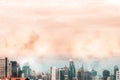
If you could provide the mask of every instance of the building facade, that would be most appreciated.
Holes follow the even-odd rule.
[[[59,76],[58,73],[58,69],[56,67],[52,67],[51,76],[51,80],[58,80],[59,79],[58,76]]]
[[[110,77],[110,72],[108,70],[104,70],[103,73],[103,79],[106,80],[107,80],[108,77]]]
[[[19,64],[15,61],[11,61],[11,66],[12,70],[11,71],[12,75],[10,76],[15,77],[21,77],[22,76],[22,72]]]
[[[96,80],[97,79],[96,75],[97,77],[97,70],[96,72],[93,68],[91,72],[92,76],[92,80]]]
[[[65,80],[65,71],[66,70],[62,69],[58,72],[60,72],[60,76],[59,74],[60,78],[59,80]]]
[[[69,67],[68,76],[69,80],[75,80],[76,76],[76,71],[74,63],[72,59],[70,59],[69,62]]]
[[[11,66],[10,62],[7,57],[3,59],[0,59],[0,77],[3,78],[7,77],[11,77]]]
[[[117,65],[115,65],[114,68],[114,80],[116,80],[116,74],[118,70],[119,72],[119,69]]]
[[[27,63],[23,66],[22,71],[24,75],[24,77],[30,77],[31,75],[31,71],[32,71],[28,63]]]
[[[116,80],[120,80],[120,70],[119,70],[117,71],[116,72]]]

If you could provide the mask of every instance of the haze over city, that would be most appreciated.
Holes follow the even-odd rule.
[[[108,65],[119,64],[118,66],[120,66],[120,64],[118,63],[120,55],[120,37],[119,39],[120,33],[120,1],[118,0],[90,0],[92,1],[86,0],[51,0],[53,1],[45,0],[0,0],[0,52],[0,56],[3,57],[8,57],[11,59],[16,60],[22,64],[26,63],[24,62],[28,62],[31,64],[42,66],[41,69],[43,69],[43,66],[47,66],[51,63],[58,64],[53,60],[57,60],[61,62],[60,63],[66,62],[71,58],[72,58],[81,62],[81,63],[86,62],[98,61],[98,63],[106,64],[108,60],[108,62],[113,62],[108,64]],[[36,66],[35,69],[37,69]]]

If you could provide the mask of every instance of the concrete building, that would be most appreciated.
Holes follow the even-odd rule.
[[[116,74],[118,70],[119,72],[119,69],[117,65],[115,65],[114,68],[114,80],[116,80]]]
[[[10,77],[11,75],[11,66],[10,62],[7,57],[3,59],[0,59],[0,76],[1,78]]]
[[[55,68],[57,67],[52,67],[51,72],[51,80],[59,80],[59,69]]]
[[[116,72],[116,80],[120,80],[120,70],[119,70],[117,71]]]

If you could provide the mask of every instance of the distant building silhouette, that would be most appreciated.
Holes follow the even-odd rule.
[[[82,63],[81,72],[84,72],[84,67]]]
[[[64,67],[65,72],[64,76],[65,80],[68,80],[68,73],[69,71],[67,66]]]
[[[36,80],[36,72],[33,70],[31,73],[30,79],[35,80]]]
[[[11,69],[12,76],[10,77],[21,77],[22,76],[22,72],[19,64],[15,61],[11,61],[11,65],[12,71]]]
[[[84,67],[82,63],[81,72],[81,80],[84,80],[85,76]]]
[[[120,80],[120,70],[117,70],[116,73],[116,80]]]
[[[115,65],[114,68],[114,80],[116,80],[116,72],[120,70],[119,69],[117,65]]]
[[[88,71],[85,71],[84,68],[83,63],[82,66],[78,71],[77,74],[77,80],[92,80],[92,73]]]
[[[106,79],[110,76],[110,72],[108,70],[104,70],[103,73],[103,79],[106,80],[108,80]]]
[[[0,59],[0,76],[1,78],[10,77],[11,75],[11,66],[10,62],[7,57],[6,58]]]
[[[72,59],[70,59],[69,62],[69,73],[68,71],[69,75],[68,73],[69,79],[70,80],[71,80],[75,79],[76,75],[76,71],[74,63]]]
[[[79,72],[78,80],[92,80],[92,76],[91,72],[87,71],[83,71],[85,72]]]
[[[81,80],[82,74],[81,76],[81,72],[82,71],[78,70],[77,75],[77,79],[80,80]]]
[[[91,72],[87,71],[85,71],[84,74],[84,80],[92,80],[92,76]]]
[[[25,78],[30,77],[31,73],[31,69],[28,63],[27,63],[23,66],[22,71],[24,75],[24,77],[27,77]]]
[[[51,80],[59,80],[59,71],[56,67],[52,67],[51,70]]]
[[[60,69],[59,70],[59,80],[68,80],[68,67],[64,66],[66,67],[64,67]]]
[[[92,76],[92,80],[96,80],[97,72],[97,70],[96,72],[93,68],[91,72]]]
[[[60,79],[58,80],[65,80],[65,70],[64,69],[60,69],[59,73],[60,71]]]

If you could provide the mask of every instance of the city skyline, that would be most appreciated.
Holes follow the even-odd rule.
[[[74,1],[71,0],[70,2],[67,1],[63,1],[59,2],[59,0],[52,0],[54,1],[48,4],[49,1],[37,1],[39,0],[32,1],[32,0],[25,4],[24,2],[28,0],[17,1],[13,1],[3,0],[1,2],[1,13],[0,11],[1,17],[0,23],[1,27],[1,31],[0,34],[2,38],[0,40],[1,45],[1,49],[0,51],[3,56],[8,54],[13,55],[24,55],[28,53],[30,54],[34,54],[36,56],[59,57],[59,56],[63,57],[67,57],[68,53],[70,57],[84,58],[99,58],[114,57],[119,56],[120,49],[119,38],[120,33],[119,30],[120,30],[119,23],[119,16],[120,11],[118,7],[119,7],[119,5],[110,3],[113,0],[98,1],[94,0],[90,2],[85,1],[85,2],[80,1],[80,3],[78,0]],[[78,1],[78,4],[83,3],[82,7],[78,6],[77,3]],[[38,4],[40,4],[44,3],[45,4],[39,6],[38,7],[37,2],[39,2]],[[65,9],[59,6],[66,6]],[[72,5],[72,2],[74,2],[76,6]],[[68,6],[63,3],[68,3]],[[20,3],[19,5],[15,5],[15,4]],[[60,3],[58,5],[54,3],[58,3]],[[56,6],[55,10],[54,6]],[[113,2],[118,1],[116,0]],[[9,14],[6,13],[9,12]],[[33,1],[33,6],[32,4]]]
[[[110,72],[111,75],[114,74],[113,67],[117,65],[120,69],[120,65],[113,62],[114,61],[110,59],[105,62],[103,61],[105,60],[101,61],[88,61],[90,62],[86,61],[88,62],[82,61],[77,60],[79,59],[72,59],[70,60],[74,60],[73,61],[75,65],[76,70],[77,72],[80,68],[81,69],[82,66],[84,66],[84,70],[87,71],[91,71],[92,69],[97,70],[99,75],[101,75],[104,69],[105,71],[106,69],[110,71],[111,73]],[[70,59],[68,60],[62,60],[64,61],[60,60],[56,60],[52,61],[51,60],[47,61],[46,59],[42,61],[46,61],[44,62],[42,62],[37,60],[37,61],[36,65],[33,64],[35,63],[32,63],[26,62],[22,60],[22,64],[18,61],[17,61],[20,65],[20,67],[22,67],[26,65],[26,64],[30,66],[31,69],[36,71],[36,73],[38,73],[47,72],[45,73],[50,72],[50,67],[62,68],[66,66],[67,66],[68,68]],[[11,61],[16,61],[14,58],[14,60],[8,59]],[[116,60],[117,61],[118,61],[118,59]],[[36,62],[36,61],[32,61],[35,62]],[[120,62],[117,62],[118,63]]]
[[[107,67],[110,68],[114,65],[118,65],[120,68],[120,62],[119,64],[120,58],[120,37],[119,39],[120,33],[120,1],[118,0],[90,0],[92,1],[86,0],[51,0],[53,1],[45,0],[0,0],[0,52],[0,56],[3,57],[8,57],[12,60],[16,60],[17,61],[22,65],[26,62],[28,62],[33,65],[37,65],[33,68],[37,70],[39,69],[43,70],[52,65],[56,65],[59,66],[58,62],[63,63],[67,65],[67,61],[71,58],[79,61],[76,64],[80,62],[80,64],[85,63],[91,64],[95,61],[96,61],[103,66],[98,66],[103,69]],[[87,67],[90,68],[91,66]]]
[[[48,80],[119,80],[120,78],[120,73],[119,73],[120,71],[118,66],[116,65],[113,66],[115,67],[110,67],[113,69],[109,70],[108,68],[101,70],[101,73],[99,73],[99,71],[94,67],[90,70],[86,69],[85,64],[82,64],[81,67],[77,68],[76,67],[75,61],[73,59],[69,59],[68,63],[69,65],[65,66],[67,65],[61,66],[63,67],[58,67],[53,65],[49,67],[50,66],[46,66],[50,68],[49,69],[47,72],[41,71],[42,72],[37,72],[32,68],[30,67],[32,66],[28,64],[30,63],[27,63],[23,66],[21,68],[21,66],[18,62],[14,60],[14,61],[9,60],[9,58],[5,57],[6,58],[1,58],[0,61],[0,79],[4,79],[5,78],[14,80],[12,79],[20,79],[24,80],[26,78],[35,80],[39,79]],[[34,66],[36,66],[35,64]]]

